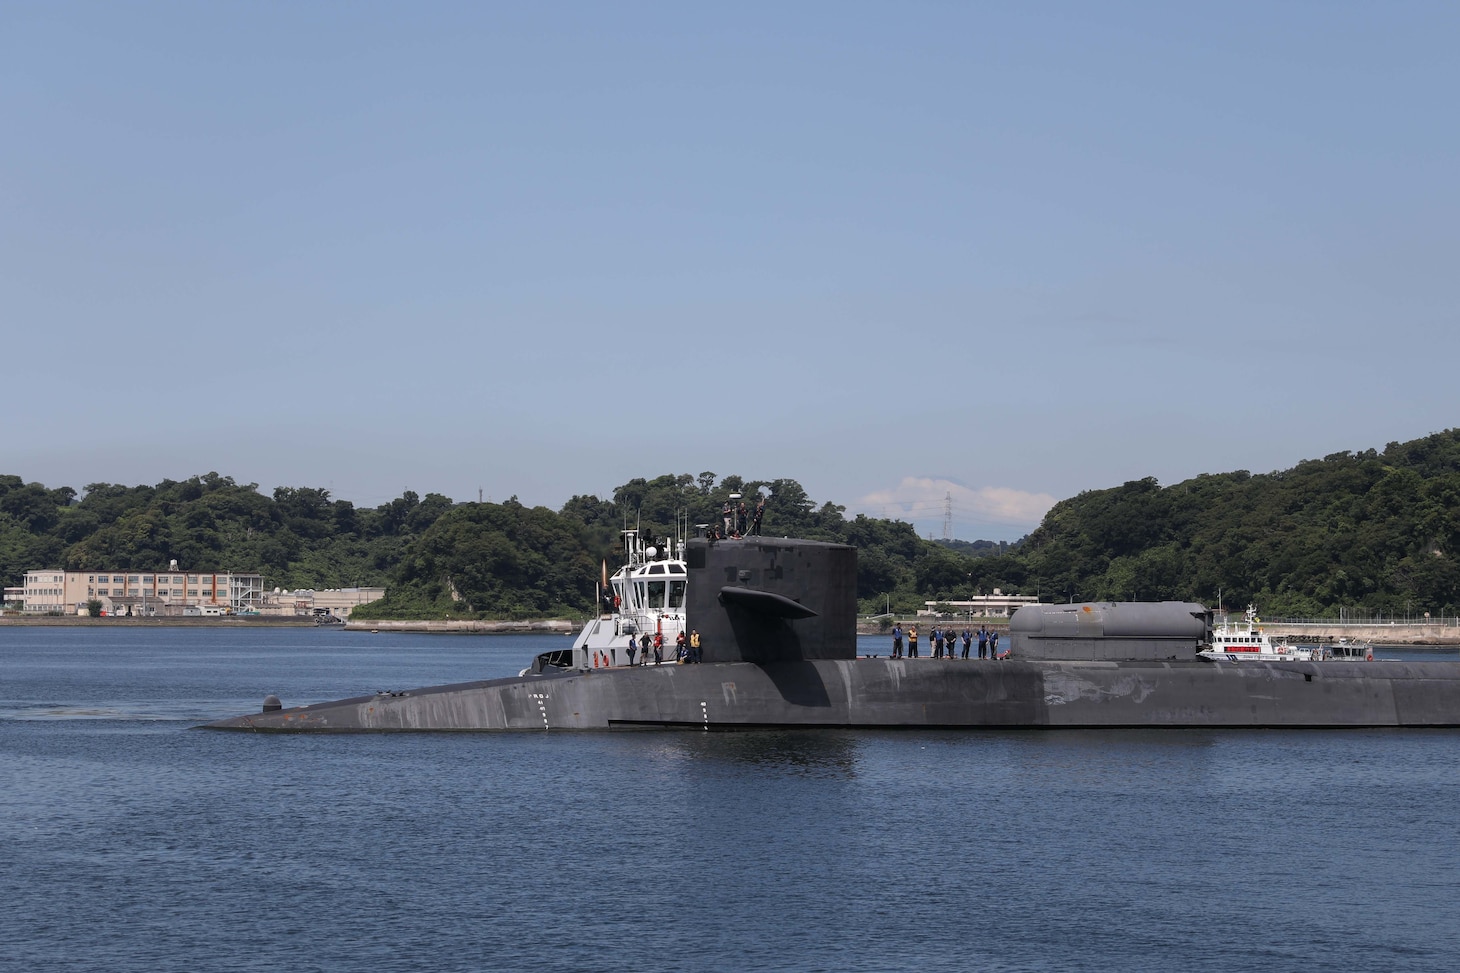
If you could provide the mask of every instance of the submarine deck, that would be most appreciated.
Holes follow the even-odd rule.
[[[1376,727],[1460,726],[1460,662],[1414,662],[1044,661],[863,657],[855,659],[759,663],[737,662],[566,670],[356,697],[216,721],[203,728],[263,732],[353,732],[595,730],[686,727],[721,730],[785,727],[865,728]]]

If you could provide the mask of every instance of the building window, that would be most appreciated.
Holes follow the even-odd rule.
[[[152,583],[153,579],[151,575],[146,575],[141,578],[143,584]]]
[[[128,577],[128,583],[135,584],[139,582],[139,577],[134,575]]]
[[[98,590],[96,594],[103,596],[109,596],[111,590],[103,588]]]

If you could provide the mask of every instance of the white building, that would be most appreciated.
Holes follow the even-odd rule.
[[[1010,617],[1020,606],[1038,604],[1038,598],[1034,596],[1006,595],[996,587],[991,595],[977,595],[972,599],[964,601],[925,601],[926,608],[918,612],[918,616],[936,616],[940,607],[955,615],[992,616]]]

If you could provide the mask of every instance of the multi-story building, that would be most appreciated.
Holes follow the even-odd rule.
[[[215,612],[234,611],[256,611],[264,600],[263,577],[258,574],[181,572],[174,562],[167,572],[117,571],[113,570],[70,572],[51,569],[27,572],[24,583],[23,610],[26,614],[85,613],[91,600],[99,601],[105,614],[168,615],[191,613],[187,609],[210,609]]]

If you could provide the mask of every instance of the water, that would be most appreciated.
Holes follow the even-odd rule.
[[[1460,734],[1449,731],[784,732],[345,736],[280,736],[193,732],[198,722],[255,710],[270,691],[291,705],[385,689],[512,674],[563,636],[438,637],[319,631],[0,629],[0,970],[226,971],[244,967],[331,971],[572,970],[1452,970],[1460,967],[1460,855],[1455,838]]]

